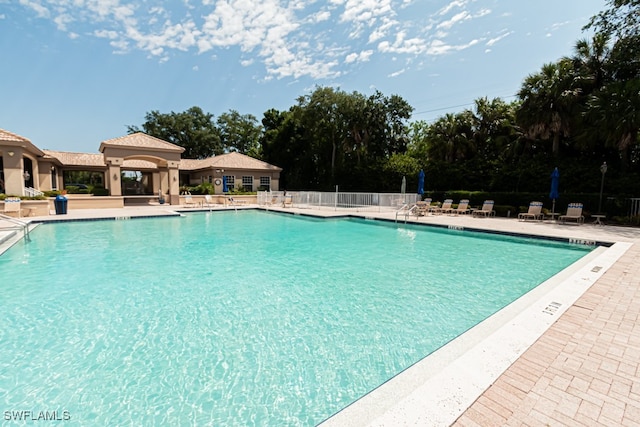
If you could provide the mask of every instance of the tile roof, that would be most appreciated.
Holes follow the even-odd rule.
[[[224,154],[200,160],[196,159],[182,159],[180,165],[180,170],[195,170],[209,168],[232,169],[266,170],[273,171],[280,171],[283,169],[265,162],[237,152],[232,152],[230,153]]]
[[[185,149],[179,146],[141,132],[139,132],[128,135],[103,141],[100,146],[100,150],[102,153],[105,146],[131,147],[138,148],[145,148],[157,150],[176,152],[182,153]]]
[[[58,160],[64,166],[97,166],[104,167],[105,165],[103,154],[82,153],[66,152],[47,150],[43,150],[46,156],[49,156]]]
[[[31,141],[30,140],[26,138],[11,132],[5,130],[0,128],[0,141],[15,142],[22,142],[31,143]]]
[[[0,141],[10,146],[17,146],[21,147],[27,151],[38,156],[42,156],[44,153],[29,140],[29,139],[3,129],[0,129]]]

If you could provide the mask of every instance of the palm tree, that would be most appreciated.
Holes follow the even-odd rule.
[[[526,136],[532,139],[540,138],[544,140],[552,139],[552,153],[557,156],[559,152],[560,137],[569,137],[571,131],[572,120],[578,115],[576,109],[577,105],[576,101],[580,91],[574,85],[574,79],[575,71],[571,60],[563,59],[557,62],[545,64],[539,73],[527,76],[518,95],[522,102],[516,114],[516,120],[523,130]]]

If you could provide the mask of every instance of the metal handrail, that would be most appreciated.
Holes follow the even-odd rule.
[[[16,224],[21,227],[25,241],[29,242],[31,241],[29,233],[30,232],[29,227],[29,222],[27,222],[2,214],[0,214],[0,219]]]
[[[25,187],[24,191],[24,195],[28,197],[35,197],[42,196],[45,194],[44,193],[32,187]]]

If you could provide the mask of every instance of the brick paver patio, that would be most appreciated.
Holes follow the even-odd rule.
[[[640,303],[640,244],[636,243],[531,347],[466,410],[454,425],[459,426],[612,426],[640,426]]]

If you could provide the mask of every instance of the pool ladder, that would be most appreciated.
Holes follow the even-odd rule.
[[[26,242],[31,241],[29,233],[30,232],[29,227],[30,223],[22,220],[18,219],[2,214],[0,214],[0,219],[9,222],[15,225],[8,227],[0,227],[0,229],[6,229],[11,230],[15,229],[23,231],[23,236]]]
[[[400,215],[404,215],[405,219],[404,220],[405,224],[407,222],[407,218],[412,214],[413,210],[417,208],[415,205],[410,207],[409,208],[409,204],[405,203],[397,210],[396,209],[395,217],[395,221],[397,224],[398,220],[398,216]]]

